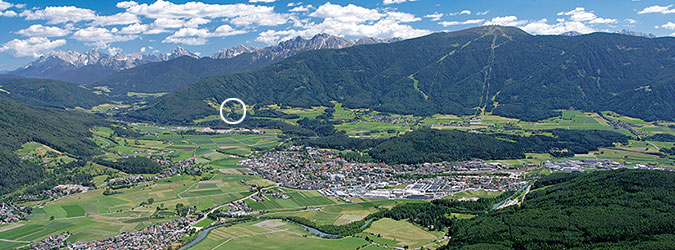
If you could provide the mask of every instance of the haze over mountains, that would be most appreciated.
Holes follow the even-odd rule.
[[[533,36],[513,27],[485,26],[451,33],[439,33],[394,43],[359,46],[336,50],[322,50],[303,53],[256,71],[207,78],[150,103],[147,107],[132,114],[135,118],[153,121],[182,123],[214,114],[214,109],[206,103],[237,96],[248,103],[257,105],[278,104],[293,106],[330,106],[332,101],[338,101],[350,108],[367,108],[396,113],[427,115],[438,113],[465,115],[491,111],[497,115],[532,121],[554,116],[561,109],[580,109],[589,111],[608,110],[648,120],[675,120],[675,73],[675,38],[658,38],[654,39],[616,34],[600,33],[578,36]]]

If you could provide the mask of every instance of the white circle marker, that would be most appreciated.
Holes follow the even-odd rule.
[[[244,102],[240,99],[236,98],[229,98],[222,102],[222,103],[220,106],[220,116],[222,120],[226,123],[231,125],[235,125],[241,123],[245,119],[246,115],[246,106]],[[223,109],[226,103],[231,101],[234,101],[240,103],[243,107],[243,115],[239,120],[232,122],[233,121],[228,121],[223,114]]]

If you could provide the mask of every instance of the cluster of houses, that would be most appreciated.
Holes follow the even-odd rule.
[[[582,160],[576,160],[554,161],[547,161],[543,163],[544,167],[554,172],[560,171],[569,172],[582,172],[590,169],[595,170],[613,170],[625,168],[628,169],[639,169],[662,170],[667,170],[672,171],[672,168],[667,168],[659,167],[652,165],[638,164],[634,164],[630,162],[617,162],[610,160],[606,160],[584,159]]]
[[[308,147],[293,146],[286,151],[269,152],[254,158],[242,161],[238,163],[247,167],[265,178],[287,187],[309,190],[318,190],[326,196],[345,197],[368,197],[429,199],[436,198],[467,190],[474,190],[478,189],[500,191],[513,190],[521,187],[526,184],[522,177],[521,173],[510,169],[508,165],[501,163],[490,163],[483,161],[446,162],[434,163],[389,165],[384,163],[367,163],[351,162],[341,158],[339,152]]]
[[[0,224],[6,224],[18,222],[27,218],[31,211],[30,207],[17,206],[13,204],[2,202],[0,205]]]
[[[70,238],[70,234],[66,232],[67,233],[59,234],[55,234],[48,237],[39,242],[34,243],[29,245],[30,250],[31,249],[63,249],[67,248],[71,245],[70,243],[66,241],[69,236]]]
[[[139,183],[152,181],[160,179],[160,177],[158,176],[152,176],[134,175],[130,175],[130,176],[119,178],[112,179],[108,180],[108,186],[112,188],[120,187],[124,187],[130,185],[134,185]]]
[[[218,218],[219,217],[238,217],[250,214],[253,210],[243,201],[236,201],[228,204],[220,210]]]
[[[28,248],[35,249],[83,249],[94,250],[117,249],[174,249],[180,246],[178,240],[187,235],[191,223],[195,221],[196,217],[187,217],[150,226],[143,229],[130,232],[125,232],[116,236],[97,241],[72,243],[67,241],[69,234],[57,234],[49,237],[39,242],[31,244]]]
[[[29,201],[34,200],[44,200],[46,199],[51,200],[55,200],[68,195],[84,192],[86,192],[92,188],[77,184],[64,184],[62,185],[58,185],[48,190],[44,190],[37,194],[23,194],[19,196],[19,200]]]
[[[190,158],[188,159],[174,162],[169,160],[157,160],[164,167],[163,174],[167,176],[172,176],[180,174],[200,175],[204,170],[203,166],[197,165],[194,158]]]
[[[108,186],[115,188],[116,187],[132,185],[140,183],[145,182],[153,181],[172,176],[181,174],[200,175],[204,168],[196,164],[194,158],[184,160],[176,162],[168,160],[157,160],[163,167],[162,174],[153,176],[133,175],[125,177],[112,179],[108,180]]]

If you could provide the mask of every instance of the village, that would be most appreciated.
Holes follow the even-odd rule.
[[[191,223],[195,221],[197,217],[191,216],[186,217],[147,227],[143,229],[130,232],[124,232],[116,236],[96,241],[80,243],[73,243],[66,241],[70,235],[67,233],[53,235],[39,242],[31,244],[28,248],[32,249],[87,249],[91,250],[106,249],[176,249],[181,243],[176,243],[179,239],[187,235],[190,228]]]
[[[527,184],[521,171],[510,169],[508,165],[501,163],[490,163],[479,160],[474,161],[427,163],[410,165],[406,164],[390,165],[383,163],[368,163],[350,162],[340,157],[340,152],[313,148],[292,146],[288,151],[269,152],[255,158],[241,161],[239,164],[247,167],[264,178],[271,180],[287,187],[309,190],[317,190],[325,196],[340,197],[345,200],[349,197],[383,198],[396,199],[433,199],[440,198],[464,191],[471,190],[483,190],[499,192],[516,190]]]
[[[18,222],[25,219],[30,213],[32,209],[31,207],[27,207],[19,206],[3,202],[0,205],[0,225],[4,224],[8,224]]]

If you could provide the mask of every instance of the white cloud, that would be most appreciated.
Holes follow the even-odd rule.
[[[135,23],[137,24],[132,24],[128,26],[122,28],[119,32],[119,33],[124,34],[140,34],[144,33],[148,31],[150,25],[145,24],[141,24]]]
[[[0,12],[0,14],[1,16],[6,17],[15,17],[19,15],[14,11],[10,10],[6,10],[8,11]]]
[[[280,25],[288,22],[288,16],[274,12],[274,7],[245,4],[208,4],[200,2],[189,2],[182,4],[176,4],[166,1],[158,0],[151,4],[141,4],[131,1],[118,3],[117,7],[126,9],[127,12],[135,15],[148,17],[154,19],[183,19],[202,18],[206,19],[219,18],[229,18],[234,25]]]
[[[249,0],[249,2],[254,3],[272,3],[276,1],[277,0]]]
[[[671,22],[669,22],[665,24],[660,26],[662,28],[664,28],[670,30],[675,30],[675,23]]]
[[[108,48],[108,44],[115,42],[122,42],[136,39],[139,36],[133,35],[119,34],[119,30],[116,28],[108,29],[100,27],[89,27],[76,31],[71,37],[79,41],[88,42],[88,44],[95,45],[100,48]]]
[[[49,26],[44,26],[39,24],[35,24],[25,29],[20,30],[15,33],[30,37],[36,37],[38,36],[43,37],[56,37],[65,36],[71,33],[71,31],[59,27]]]
[[[486,11],[478,12],[476,12],[476,15],[486,15],[491,11],[487,10]]]
[[[383,4],[386,5],[393,4],[397,4],[407,2],[413,2],[417,0],[383,0]]]
[[[573,10],[566,12],[560,12],[556,15],[561,16],[570,16],[571,21],[584,22],[588,22],[592,24],[598,24],[617,23],[616,19],[609,19],[597,17],[593,12],[589,12],[585,10],[586,9],[582,7],[578,7]]]
[[[378,20],[386,15],[382,13],[381,14],[379,10],[366,8],[352,4],[345,6],[334,4],[327,2],[319,7],[319,8],[309,16],[323,18],[334,20],[338,22],[351,23],[358,23],[366,21],[371,21]]]
[[[52,41],[44,37],[32,37],[24,40],[14,39],[4,44],[0,48],[0,52],[4,52],[6,51],[16,57],[26,57],[30,56],[36,58],[41,56],[45,53],[66,44],[66,39],[59,39]]]
[[[558,23],[552,24],[548,24],[547,19],[542,19],[537,21],[531,22],[521,28],[525,31],[532,34],[543,35],[556,35],[568,32],[578,32],[584,34],[595,32],[595,30],[589,27],[585,24],[581,22],[577,21],[572,21],[558,20]]]
[[[129,24],[140,23],[139,19],[136,15],[124,12],[109,16],[97,16],[93,22],[92,21],[92,25],[100,26],[117,25],[124,25]]]
[[[27,20],[48,20],[47,24],[55,24],[69,22],[73,22],[88,21],[96,19],[96,15],[94,11],[89,9],[84,9],[73,6],[59,6],[57,7],[51,6],[43,9],[33,10],[25,10],[19,15],[25,18]]]
[[[3,11],[13,6],[15,6],[11,3],[5,2],[1,0],[0,1],[0,11]]]
[[[432,14],[427,15],[423,16],[426,18],[430,18],[432,22],[433,21],[438,21],[445,15],[442,13],[435,12]]]
[[[463,15],[470,15],[472,12],[469,10],[463,10],[459,12],[457,12],[449,13],[450,16]]]
[[[510,26],[520,26],[525,24],[528,22],[525,20],[520,20],[515,16],[503,16],[501,17],[495,17],[490,20],[484,22],[484,25],[491,25]]]
[[[314,6],[310,5],[303,5],[305,6],[299,5],[301,6],[297,6],[289,10],[291,12],[308,12]]]
[[[214,37],[221,37],[235,35],[245,33],[247,32],[242,30],[237,30],[226,24],[217,27],[214,32],[210,32],[207,28],[182,28],[171,35],[165,38],[161,43],[177,43],[191,45],[203,45],[208,41],[207,38]]]
[[[184,27],[186,22],[182,19],[166,18],[156,18],[152,24],[152,26],[158,28],[162,29],[167,28],[179,28]]]
[[[481,23],[485,20],[483,19],[469,19],[471,20],[459,21],[447,21],[439,22],[439,24],[445,27],[446,27],[458,25],[480,24]]]
[[[671,5],[663,6],[655,5],[647,7],[644,9],[638,12],[638,14],[658,13],[665,14],[670,14],[675,13],[675,8],[674,10],[672,3]]]
[[[271,44],[290,39],[297,36],[308,37],[321,33],[325,33],[340,36],[349,36],[362,37],[366,36],[380,38],[389,38],[393,37],[410,38],[425,35],[431,32],[427,30],[417,29],[403,23],[414,22],[422,19],[408,13],[376,9],[369,9],[351,4],[344,6],[329,3],[325,3],[317,8],[318,9],[308,16],[323,19],[319,22],[311,22],[301,23],[297,29],[275,30],[268,30],[260,33],[256,40],[265,43]]]
[[[637,23],[637,20],[629,18],[625,19],[624,21],[629,24],[633,24]]]

